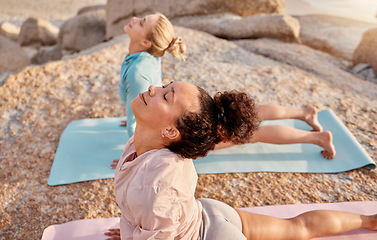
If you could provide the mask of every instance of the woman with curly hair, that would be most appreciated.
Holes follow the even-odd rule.
[[[121,210],[120,229],[112,229],[106,234],[114,239],[200,239],[204,240],[271,239],[306,239],[343,232],[359,228],[377,230],[377,215],[367,216],[350,213],[324,210],[307,212],[290,219],[282,219],[256,214],[233,208],[224,203],[209,199],[195,199],[194,194],[197,182],[197,174],[192,160],[204,156],[220,142],[231,142],[236,145],[248,142],[258,128],[259,124],[254,101],[246,94],[235,91],[219,93],[212,98],[205,90],[186,82],[174,82],[162,87],[149,87],[148,91],[139,94],[131,103],[137,123],[134,136],[130,138],[117,165],[114,180],[116,200]]]

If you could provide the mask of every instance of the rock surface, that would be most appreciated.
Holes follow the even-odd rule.
[[[79,15],[83,13],[95,10],[104,9],[106,9],[106,5],[102,4],[100,5],[87,6],[79,9],[77,13],[77,15]]]
[[[20,28],[17,26],[11,23],[7,22],[4,22],[0,24],[0,36],[6,37],[16,42],[17,42],[18,36],[20,32]]]
[[[213,15],[191,16],[176,18],[172,21],[176,25],[207,32],[215,36],[227,39],[265,38],[270,38],[288,42],[299,42],[300,25],[298,21],[292,17],[287,15],[271,14],[260,14],[248,17],[242,17],[231,14],[215,14]]]
[[[363,63],[361,63],[354,66],[350,68],[351,72],[359,77],[359,78],[376,83],[377,85],[377,77],[375,74],[371,65]]]
[[[44,19],[40,18],[34,18],[30,17],[22,24],[18,40],[19,44],[22,46],[33,46],[39,48],[40,46],[44,46],[55,45],[59,29],[52,24],[48,21]]]
[[[107,0],[107,31],[106,38],[109,39],[115,36],[123,33],[123,26],[127,24],[133,16],[141,16],[157,12],[163,13],[170,18],[192,15],[193,16],[218,13],[231,13],[242,16],[249,16],[262,13],[273,13],[284,14],[284,0],[235,0],[231,1],[225,0],[194,0],[178,1],[162,0],[158,1],[148,0],[129,1],[117,0]]]
[[[367,63],[371,65],[373,69],[376,76],[377,76],[377,28],[374,28],[369,30],[364,33],[361,41],[354,53],[353,55],[353,59],[352,60],[354,65],[356,65],[360,63]]]
[[[32,63],[37,64],[42,64],[47,62],[52,61],[58,60],[62,58],[62,51],[59,46],[55,45],[53,46],[51,46],[41,47],[36,54],[31,59]]]
[[[112,179],[92,181],[53,187],[46,185],[61,133],[71,121],[86,118],[123,116],[125,112],[117,93],[120,67],[127,50],[128,38],[123,35],[113,40],[58,61],[39,66],[29,66],[19,73],[8,77],[5,84],[0,87],[0,167],[5,170],[0,172],[0,228],[5,239],[40,239],[44,229],[50,225],[80,219],[99,218],[121,216],[115,201]],[[319,110],[331,108],[351,131],[373,159],[377,159],[377,85],[357,78],[345,72],[344,79],[329,76],[342,73],[342,65],[330,56],[303,48],[292,45],[281,44],[262,45],[263,56],[243,48],[232,42],[216,38],[205,33],[177,27],[176,31],[188,45],[187,60],[182,62],[167,56],[163,57],[162,66],[164,82],[172,80],[185,80],[199,85],[212,92],[234,89],[246,91],[255,96],[258,102],[266,102],[298,107],[314,104]],[[377,200],[377,171],[362,168],[346,172],[331,174],[267,173],[244,173],[199,175],[196,197],[207,197],[221,200],[235,207],[247,207],[268,205]],[[312,68],[330,72],[318,74],[296,56],[305,56],[307,61],[313,64]],[[277,59],[280,55],[265,54],[274,50],[286,55],[286,60]]]
[[[309,72],[339,87],[348,87],[353,88],[354,82],[356,78],[346,71],[347,67],[341,60],[323,52],[315,50],[307,46],[299,44],[289,44],[277,41],[272,41],[269,39],[259,39],[257,40],[239,40],[233,41],[238,45],[251,52],[288,65],[297,67],[307,72]]]
[[[58,44],[61,49],[72,51],[78,51],[86,49],[98,44],[105,40],[106,32],[106,13],[105,9],[96,9],[83,12],[75,17],[68,20],[61,26],[58,38]]]
[[[301,26],[300,34],[300,38],[303,44],[307,45],[315,49],[323,51],[337,57],[343,58],[348,60],[352,60],[352,56],[360,41],[364,32],[369,29],[377,27],[376,24],[358,21],[344,18],[324,15],[308,15],[306,16],[295,16],[298,20]]]
[[[5,72],[15,72],[30,64],[29,58],[22,48],[16,43],[13,41],[7,38],[0,36],[0,73]]]

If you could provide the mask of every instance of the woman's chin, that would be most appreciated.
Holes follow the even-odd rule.
[[[124,33],[128,34],[129,29],[128,25],[125,25],[123,28]]]

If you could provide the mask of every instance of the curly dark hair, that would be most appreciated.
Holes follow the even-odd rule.
[[[185,158],[189,158],[194,159],[206,156],[211,149],[212,151],[217,143],[230,141],[237,145],[249,142],[254,133],[258,128],[260,123],[257,114],[254,100],[248,94],[233,90],[233,91],[218,93],[213,98],[203,89],[198,86],[199,94],[200,109],[199,113],[189,112],[185,113],[182,117],[176,120],[176,126],[179,131],[181,136],[180,140],[174,142],[168,146],[168,149],[180,155]]]

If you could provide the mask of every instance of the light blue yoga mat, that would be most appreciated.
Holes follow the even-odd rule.
[[[71,122],[62,133],[52,167],[50,173],[48,184],[53,186],[58,185],[91,180],[111,178],[114,177],[114,170],[109,167],[113,159],[119,159],[129,138],[125,127],[119,126],[122,120],[127,120],[124,116],[123,118],[110,118],[84,119]]]
[[[350,132],[331,110],[326,110],[319,113],[319,120],[325,131],[330,130],[333,134],[333,140],[337,153],[334,159],[328,160],[322,157],[320,147],[310,144],[277,145],[260,143],[251,144],[213,151],[206,157],[194,161],[198,174],[242,172],[290,172],[313,173],[330,173],[346,171],[366,166],[373,169],[377,166],[374,162]],[[119,126],[121,120],[126,118],[103,118],[101,119],[86,119],[75,121],[69,124],[62,134],[52,167],[48,183],[50,185],[58,185],[91,180],[110,178],[114,177],[114,170],[109,168],[111,161],[120,157],[128,138],[125,127]],[[301,120],[284,120],[266,121],[262,124],[279,124],[306,130],[310,130],[309,126]]]

